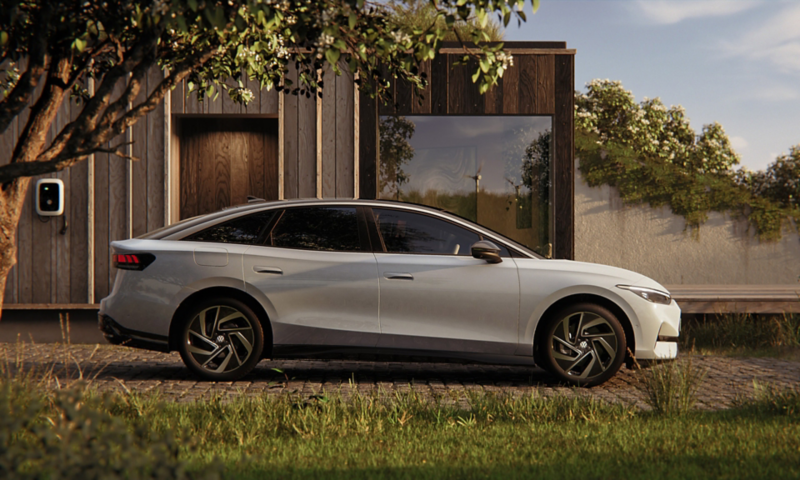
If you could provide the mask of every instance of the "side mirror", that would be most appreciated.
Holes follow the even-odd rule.
[[[474,258],[486,260],[488,263],[495,264],[503,262],[500,256],[500,248],[493,243],[487,240],[481,240],[471,246],[471,253]]]

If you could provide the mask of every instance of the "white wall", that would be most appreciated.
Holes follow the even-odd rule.
[[[575,260],[607,264],[639,272],[667,285],[690,284],[797,284],[800,277],[800,238],[795,231],[786,231],[778,242],[759,242],[747,228],[747,222],[735,219],[726,214],[710,212],[708,221],[701,226],[694,239],[692,232],[685,228],[684,217],[672,214],[668,206],[655,209],[646,206],[623,206],[616,188],[605,186],[591,188],[583,180],[576,165],[575,196]]]

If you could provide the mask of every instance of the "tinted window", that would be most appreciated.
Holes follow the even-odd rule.
[[[188,236],[183,240],[222,243],[246,244],[249,245],[256,244],[260,236],[274,215],[274,211],[266,211],[237,218],[233,220],[219,224]]]
[[[359,240],[356,207],[315,207],[313,208],[301,208],[287,209],[272,231],[268,243],[276,247],[316,250],[335,251],[361,251],[361,245]]]
[[[374,208],[373,212],[388,253],[409,253],[454,255],[467,256],[471,255],[470,246],[481,239],[479,235],[450,223],[430,216],[403,211]]]

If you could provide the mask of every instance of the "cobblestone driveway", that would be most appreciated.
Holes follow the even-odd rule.
[[[589,389],[575,389],[559,384],[543,370],[525,367],[456,363],[411,362],[338,359],[328,360],[284,360],[262,361],[253,372],[238,382],[206,382],[195,379],[183,365],[177,353],[166,354],[106,345],[0,344],[0,359],[7,368],[41,372],[53,370],[61,382],[82,375],[100,390],[158,391],[165,400],[189,401],[219,395],[295,393],[301,395],[340,391],[345,395],[357,388],[361,393],[406,391],[411,388],[421,393],[446,395],[451,391],[464,390],[526,394],[536,391],[546,396],[557,394],[593,396],[607,401],[631,404],[645,408],[642,394],[636,387],[638,373],[624,368],[606,384]],[[728,407],[736,396],[752,396],[754,381],[784,387],[800,386],[800,362],[765,358],[736,358],[709,356],[695,356],[693,361],[708,372],[699,393],[698,408],[715,409]]]

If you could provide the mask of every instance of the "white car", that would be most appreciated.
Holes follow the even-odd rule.
[[[574,261],[545,259],[515,242],[460,217],[428,207],[404,203],[364,200],[298,200],[252,203],[189,219],[134,239],[112,242],[113,259],[118,271],[112,293],[100,302],[99,325],[109,342],[168,352],[178,350],[188,368],[207,380],[228,381],[247,375],[261,359],[333,352],[353,352],[454,357],[494,363],[539,365],[564,381],[583,386],[597,385],[611,378],[625,361],[676,358],[681,310],[663,286],[645,276],[618,268]]]

